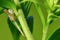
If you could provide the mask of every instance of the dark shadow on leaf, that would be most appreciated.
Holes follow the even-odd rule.
[[[60,5],[60,0],[58,0],[57,4]]]
[[[51,20],[49,23],[49,26],[53,21],[55,20]]]
[[[60,27],[59,29],[55,31],[51,37],[50,36],[49,40],[60,40]]]
[[[32,3],[27,1],[27,2],[21,4],[21,7],[23,11],[25,17],[28,25],[31,32],[32,34],[33,30],[33,17],[31,16],[28,17],[28,16]],[[21,1],[23,0],[19,0]]]
[[[15,27],[13,23],[12,25],[12,23],[9,19],[8,17],[8,21],[9,27],[10,29],[14,40],[19,40],[20,34],[20,33],[16,27]]]
[[[51,19],[49,23],[49,25],[53,23],[54,20],[58,18],[59,17],[54,16],[56,15],[51,15],[49,18]]]
[[[24,2],[26,3],[22,3],[21,6],[22,9],[25,16],[26,18],[28,16],[32,3],[30,2]]]
[[[32,34],[33,30],[33,22],[34,24],[33,20],[33,16],[28,16],[30,17],[27,17],[26,21],[27,19],[27,23]]]
[[[60,11],[59,11],[55,13],[55,15],[60,16]]]

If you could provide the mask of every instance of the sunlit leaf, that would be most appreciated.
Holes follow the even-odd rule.
[[[54,3],[53,4],[54,0],[47,0],[47,2],[50,8],[52,8],[52,7]]]

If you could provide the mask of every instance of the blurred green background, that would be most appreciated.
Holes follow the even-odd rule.
[[[42,23],[41,23],[41,20],[40,21],[39,15],[35,9],[34,6],[32,6],[29,14],[29,16],[33,16],[34,17],[33,32],[32,34],[35,40],[42,40]],[[7,15],[5,14],[4,13],[0,15],[0,40],[13,40],[13,37],[9,27],[7,19],[8,19]],[[49,38],[53,34],[53,32],[55,32],[57,29],[60,28],[60,19],[55,20],[49,27],[48,29],[47,37],[46,38]],[[50,38],[49,40],[57,40],[58,39],[58,40],[60,40],[60,39],[58,39],[58,37],[60,38],[60,36],[57,36],[60,32],[57,32],[56,35],[55,34],[52,36],[52,38]],[[25,38],[23,36],[20,36],[20,38],[19,38],[20,40],[25,40]],[[46,19],[47,16],[46,11],[44,15],[46,20]],[[56,37],[53,37],[55,35]],[[44,10],[44,9],[43,9]],[[57,39],[56,38],[57,38]]]
[[[7,15],[3,13],[3,14],[0,15],[0,40],[13,40],[12,34],[9,28],[8,22],[7,19],[8,19]],[[39,15],[37,13],[34,7],[35,6],[32,6],[30,11],[29,16],[33,16],[34,18],[34,22],[33,27],[34,25],[33,30],[32,36],[33,35],[35,39],[36,40],[41,40],[42,34],[42,23],[40,21]],[[20,40],[22,40],[23,38],[23,40],[25,39],[21,36],[20,35]]]

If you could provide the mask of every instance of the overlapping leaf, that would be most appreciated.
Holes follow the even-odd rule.
[[[60,40],[60,28],[58,29],[57,29],[49,39],[50,40]]]
[[[20,34],[20,33],[13,23],[9,20],[9,17],[8,20],[7,20],[9,25],[10,31],[11,29],[11,33],[12,35],[14,40],[19,40]]]
[[[2,7],[4,9],[11,9],[16,10],[16,5],[14,4],[15,3],[10,0],[0,0],[0,7]],[[14,40],[19,40],[19,38],[20,32],[16,29],[18,28],[14,28],[16,27],[10,22],[12,21],[8,20],[9,27],[12,33],[13,37]],[[3,11],[2,9],[1,12]]]
[[[32,3],[27,1],[27,2],[21,4],[22,9],[24,13],[25,17],[27,17],[29,13]]]
[[[52,24],[55,20],[57,20],[58,18],[60,18],[60,6],[59,6],[60,1],[59,0],[54,0],[53,2],[51,1],[51,3],[53,3],[52,7],[51,7],[50,12],[49,12],[50,14],[49,14],[49,19],[50,19],[49,26],[50,26],[50,23],[51,25],[54,25]],[[53,33],[55,34],[53,31],[52,36],[51,36],[51,39],[48,40],[57,40],[57,39],[53,39]],[[53,30],[56,31],[56,30]],[[55,36],[57,35],[57,34]],[[57,5],[58,5],[58,6]],[[55,29],[56,29],[56,28]],[[55,38],[55,37],[54,38]]]
[[[28,16],[30,9],[32,5],[32,3],[28,1],[26,1],[26,2],[21,4],[21,7],[23,11],[25,17],[28,25],[31,32],[33,31],[33,16]],[[23,1],[25,0],[20,0]]]
[[[16,10],[16,5],[14,4],[15,3],[9,0],[0,0],[0,7],[6,8],[10,8],[11,9]]]

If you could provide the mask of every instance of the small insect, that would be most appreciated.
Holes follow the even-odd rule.
[[[4,9],[4,13],[7,13],[8,16],[11,21],[15,21],[16,19],[15,14],[14,16],[14,11],[11,9],[6,10],[8,9]]]
[[[16,24],[16,16],[14,15],[14,11],[10,9],[6,10],[8,9],[4,9],[4,13],[6,13],[11,21],[15,21]],[[20,32],[24,37],[24,34],[22,30],[18,27],[19,25],[15,27],[20,31]]]

